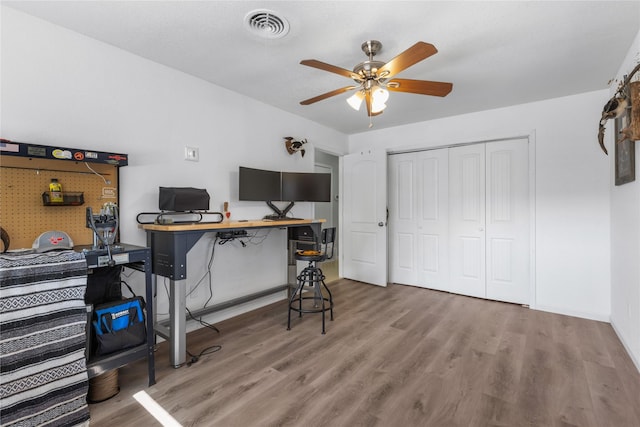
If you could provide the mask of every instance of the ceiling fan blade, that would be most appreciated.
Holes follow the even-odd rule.
[[[377,75],[381,78],[385,78],[387,79],[422,60],[423,60],[436,53],[437,53],[437,49],[431,44],[423,42],[418,42],[395,57],[388,62],[378,70]]]
[[[317,96],[300,102],[301,105],[308,105],[328,98],[333,96],[338,95],[353,89],[357,88],[359,86],[349,86],[341,88],[322,94]]]
[[[427,95],[444,97],[452,91],[453,83],[420,80],[404,79],[394,79],[387,82],[386,86],[389,91],[413,93]]]
[[[350,70],[345,69],[340,67],[325,63],[317,60],[310,59],[308,60],[301,60],[300,64],[316,68],[338,74],[353,79],[362,80],[362,77]]]

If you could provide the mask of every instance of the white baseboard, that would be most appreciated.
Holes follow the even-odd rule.
[[[568,310],[560,308],[541,305],[536,305],[535,307],[531,307],[531,309],[565,315],[569,316],[582,318],[609,323],[611,319],[609,314],[602,314],[583,312]]]
[[[631,350],[630,346],[628,346],[623,336],[618,329],[613,321],[611,321],[611,325],[614,330],[614,331],[621,342],[627,353],[633,362],[639,373],[640,371],[640,358],[639,360],[640,355],[639,354],[637,358]]]

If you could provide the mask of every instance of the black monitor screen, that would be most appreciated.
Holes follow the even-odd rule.
[[[276,171],[263,170],[244,167],[239,167],[239,200],[244,201],[277,201],[282,200],[281,193],[281,173]]]
[[[329,202],[331,199],[331,174],[321,173],[308,173],[282,172],[282,201]]]

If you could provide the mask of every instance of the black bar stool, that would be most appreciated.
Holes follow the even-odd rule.
[[[333,301],[331,292],[324,282],[325,277],[322,271],[317,264],[333,258],[336,227],[322,229],[322,245],[324,245],[324,250],[310,250],[306,251],[302,250],[298,250],[295,255],[295,259],[301,261],[308,261],[308,265],[297,277],[297,286],[289,301],[287,330],[291,330],[291,310],[295,311],[299,313],[299,317],[302,317],[302,313],[322,313],[322,334],[325,334],[325,312],[329,311],[331,320],[333,321]],[[313,296],[303,296],[303,291],[305,286],[313,288]],[[303,308],[303,300],[313,300],[313,306]],[[330,244],[330,253],[328,250]]]

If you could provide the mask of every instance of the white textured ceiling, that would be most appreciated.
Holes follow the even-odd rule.
[[[359,48],[364,41],[374,39],[382,42],[383,48],[376,58],[386,62],[418,41],[432,43],[440,52],[398,74],[398,78],[453,82],[453,91],[445,98],[393,92],[383,114],[373,118],[375,129],[608,88],[609,80],[614,77],[640,27],[640,1],[531,1],[527,2],[511,1],[368,1],[3,1],[3,4],[258,100],[348,134],[367,131],[369,122],[364,108],[356,112],[345,103],[348,92],[308,106],[299,105],[299,101],[351,84],[348,78],[298,64],[303,59],[315,59],[348,69],[367,58]],[[289,35],[280,39],[265,39],[248,32],[243,23],[245,15],[252,10],[267,8],[290,22]]]

